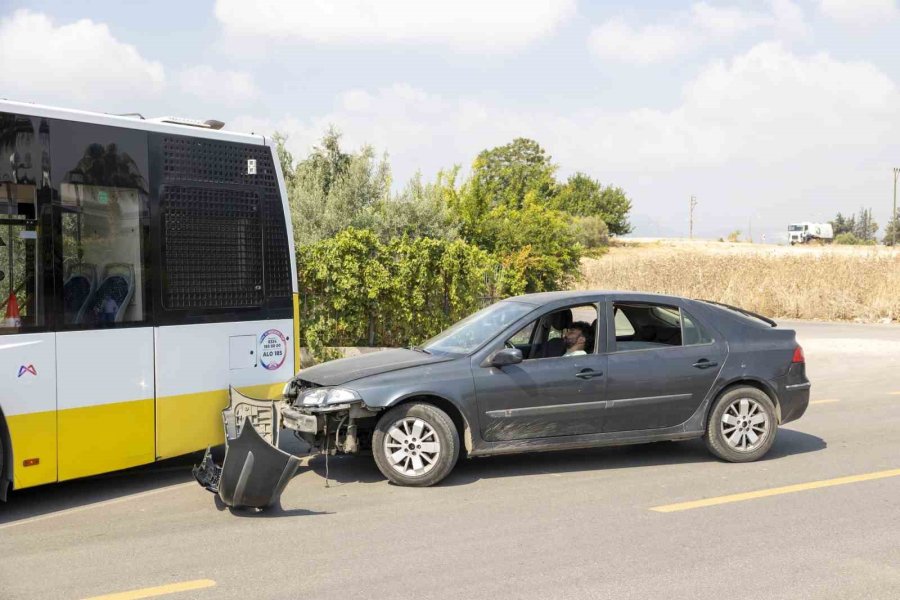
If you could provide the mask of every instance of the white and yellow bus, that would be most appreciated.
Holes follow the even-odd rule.
[[[200,450],[224,439],[220,411],[227,406],[229,385],[259,397],[279,397],[283,384],[298,369],[296,267],[284,179],[272,139],[221,131],[221,123],[103,115],[0,100],[0,458],[0,492],[108,472]]]

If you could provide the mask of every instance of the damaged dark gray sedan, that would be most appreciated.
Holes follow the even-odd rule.
[[[768,318],[733,307],[705,301],[638,293],[573,291],[525,295],[498,302],[472,315],[416,348],[387,350],[325,363],[302,371],[285,386],[284,400],[276,402],[247,399],[235,393],[225,418],[228,447],[222,468],[206,457],[197,478],[233,506],[265,506],[276,499],[299,465],[297,459],[275,448],[280,430],[291,430],[321,451],[348,453],[371,452],[380,471],[396,485],[431,486],[449,475],[461,454],[468,457],[703,437],[710,451],[724,461],[743,462],[759,459],[774,445],[777,426],[801,417],[807,408],[810,391],[802,351],[792,330],[779,328]]]

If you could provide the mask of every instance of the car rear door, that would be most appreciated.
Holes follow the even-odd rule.
[[[605,393],[606,356],[596,352],[596,343],[590,354],[527,359],[518,364],[500,367],[472,365],[482,439],[493,442],[595,433],[602,431]],[[576,310],[577,320],[583,320],[594,326],[596,336],[596,322],[587,320],[590,313]],[[533,344],[545,343],[547,339],[536,339],[532,336]],[[591,304],[590,309],[596,317],[596,306]]]
[[[618,307],[613,301],[606,313],[610,315],[607,325],[611,341],[607,367],[606,395],[608,400],[604,428],[605,432],[650,430],[676,426],[688,419],[700,405],[715,381],[727,355],[727,345],[710,327],[700,323],[680,306],[659,304],[655,305],[671,314],[673,308],[681,317],[681,335],[676,345],[671,338],[666,343],[636,340],[650,326],[647,321],[634,324],[638,332],[623,331],[621,316],[617,332],[614,318]],[[642,303],[650,309],[654,307],[654,303]]]

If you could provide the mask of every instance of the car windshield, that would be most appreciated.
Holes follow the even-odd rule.
[[[789,231],[802,231],[803,229],[804,228],[800,225],[790,225],[789,227]]]
[[[503,301],[485,308],[469,316],[422,344],[421,348],[431,353],[455,355],[466,355],[496,336],[521,317],[534,310],[534,305],[511,301]]]

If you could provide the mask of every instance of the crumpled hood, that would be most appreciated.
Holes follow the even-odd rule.
[[[321,386],[336,386],[365,377],[417,366],[445,362],[452,359],[451,357],[432,355],[416,351],[404,349],[390,349],[326,362],[300,371],[293,379],[308,381]]]

